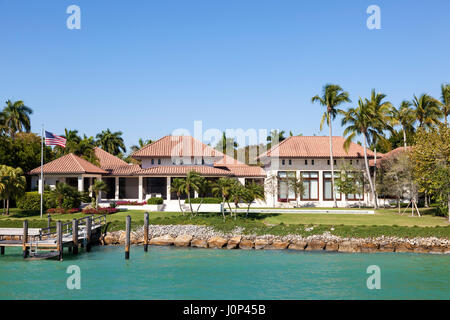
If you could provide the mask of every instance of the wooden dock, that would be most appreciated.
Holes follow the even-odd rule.
[[[102,226],[106,225],[106,215],[96,216],[91,215],[78,219],[74,219],[67,223],[61,223],[61,221],[57,221],[56,226],[52,226],[40,229],[34,228],[28,228],[28,221],[25,219],[23,228],[0,228],[0,254],[3,255],[6,247],[22,247],[23,258],[44,259],[56,257],[62,261],[64,247],[67,247],[70,253],[77,254],[79,246],[85,247],[88,253],[92,244],[100,239]]]

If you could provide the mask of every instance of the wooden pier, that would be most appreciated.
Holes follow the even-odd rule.
[[[67,247],[70,253],[77,254],[79,245],[84,246],[89,253],[92,243],[100,239],[102,226],[106,225],[106,215],[96,216],[91,215],[65,223],[57,221],[56,226],[51,226],[42,229],[32,228],[28,228],[28,221],[25,219],[23,228],[0,228],[0,254],[3,255],[6,247],[22,247],[23,258],[43,259],[56,257],[62,261],[64,247]]]

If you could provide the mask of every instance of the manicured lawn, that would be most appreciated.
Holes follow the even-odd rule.
[[[201,213],[192,219],[179,213],[173,212],[150,212],[150,223],[163,225],[174,224],[186,224],[207,225],[228,233],[237,227],[244,228],[244,233],[251,234],[272,234],[276,235],[297,234],[305,236],[313,234],[321,234],[326,231],[339,236],[352,237],[374,237],[383,235],[388,236],[410,237],[423,236],[450,237],[450,225],[445,218],[426,214],[421,217],[411,217],[407,215],[399,215],[395,209],[383,209],[377,211],[375,215],[335,214],[275,214],[269,213],[251,214],[247,220],[243,214],[239,215],[236,221],[228,216],[225,224],[222,220],[220,213]],[[21,227],[24,219],[28,219],[30,227],[47,227],[47,218],[39,219],[39,212],[29,213],[12,208],[10,217],[0,216],[0,227]],[[144,211],[124,211],[107,216],[108,230],[123,230],[125,226],[125,217],[130,214],[132,220],[132,229],[143,225]],[[53,215],[53,225],[56,220],[67,221],[85,216],[81,213],[66,215]],[[431,213],[433,209],[422,209],[423,213]],[[313,230],[308,231],[306,228],[313,226]]]

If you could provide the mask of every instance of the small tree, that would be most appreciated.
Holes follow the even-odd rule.
[[[290,178],[288,181],[289,188],[290,188],[294,191],[296,199],[296,207],[299,207],[299,197],[304,193],[305,189],[304,182],[303,184],[303,179],[301,176],[298,178]]]
[[[49,196],[50,200],[57,204],[58,208],[63,208],[65,199],[67,199],[66,202],[66,206],[67,204],[70,208],[64,208],[67,209],[71,209],[73,202],[74,203],[79,201],[80,197],[80,195],[77,190],[73,187],[65,183],[58,183],[53,190],[50,191]]]
[[[199,173],[193,170],[192,170],[187,173],[186,179],[183,179],[181,189],[182,187],[183,192],[187,194],[189,204],[191,213],[191,219],[194,215],[194,213],[191,201],[191,194],[190,196],[191,191],[198,192],[201,184],[202,182],[202,178]]]
[[[274,174],[270,174],[265,180],[265,189],[268,194],[272,196],[273,204],[274,209],[275,207],[275,198],[277,194],[278,182],[277,176]]]
[[[105,192],[107,191],[107,187],[106,183],[102,180],[95,180],[95,181],[90,187],[90,192],[94,194],[95,208],[98,209],[99,201],[99,196],[100,192]]]
[[[196,210],[196,214],[194,215],[197,215],[206,195],[211,188],[210,183],[210,182],[203,177],[200,177],[198,188],[198,193],[201,200]]]
[[[237,210],[239,206],[239,203],[242,199],[244,195],[244,186],[239,182],[235,180],[230,190],[230,195],[229,199],[234,202],[235,206],[235,208],[234,217],[236,221],[237,215]],[[233,212],[229,202],[228,201],[228,205],[231,213]]]
[[[345,163],[340,167],[340,175],[335,178],[335,187],[336,191],[342,194],[347,195],[352,194],[356,196],[357,193],[361,191],[362,187],[357,178],[361,174],[358,169],[349,164]]]
[[[184,179],[180,178],[177,178],[173,179],[170,187],[170,191],[176,193],[178,200],[179,206],[183,216],[184,216],[184,210],[181,205],[181,196],[184,192],[184,188],[183,190],[184,184]]]
[[[0,197],[6,201],[6,215],[9,215],[10,199],[16,199],[20,197],[24,194],[26,186],[26,181],[25,177],[21,168],[14,168],[4,165],[0,165]]]
[[[225,178],[219,178],[213,185],[212,191],[214,195],[222,198],[222,207],[221,209],[224,222],[225,222],[225,216],[224,209],[225,203],[229,198],[230,192],[235,180],[227,177],[223,177]]]
[[[264,187],[261,185],[254,183],[256,182],[251,182],[251,183],[245,186],[242,192],[242,199],[247,203],[247,207],[246,218],[248,218],[250,207],[253,202],[254,201],[258,199],[263,200],[265,200]]]

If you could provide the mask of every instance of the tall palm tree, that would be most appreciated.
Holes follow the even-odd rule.
[[[434,98],[427,94],[423,94],[418,98],[415,94],[412,103],[415,108],[414,110],[416,119],[419,121],[419,127],[430,127],[440,122],[439,120],[443,115],[440,109],[440,102]]]
[[[190,170],[187,174],[185,179],[182,179],[182,184],[181,188],[183,192],[187,194],[188,199],[191,213],[191,217],[195,216],[194,215],[194,212],[192,206],[190,193],[193,191],[198,192],[200,188],[200,184],[202,183],[202,178],[199,173],[194,170]]]
[[[236,150],[239,146],[235,138],[231,138],[227,137],[225,132],[223,132],[221,140],[216,144],[215,149],[218,150],[223,153],[229,155],[233,157],[236,155]]]
[[[270,146],[274,144],[272,143],[279,143],[286,139],[284,130],[279,131],[277,130],[272,130],[269,136],[267,136],[267,139],[266,139]]]
[[[213,185],[212,190],[213,194],[222,198],[222,211],[223,219],[225,222],[225,215],[224,210],[225,202],[229,197],[231,189],[234,183],[233,179],[226,177],[222,177],[224,178],[219,178]]]
[[[447,118],[450,112],[450,84],[442,84],[441,87],[441,104],[443,111],[442,109],[444,116],[445,124],[447,124]]]
[[[370,174],[367,156],[367,145],[370,145],[374,138],[379,139],[381,138],[378,129],[376,125],[375,114],[372,106],[366,98],[365,102],[362,98],[359,98],[358,107],[354,108],[349,108],[347,112],[341,111],[339,112],[343,115],[342,124],[344,126],[348,124],[344,131],[344,135],[346,139],[344,143],[344,147],[347,151],[350,145],[350,144],[356,136],[362,135],[363,139],[363,145],[365,165],[367,177],[370,185],[372,197],[374,200],[374,208],[377,209],[377,203],[375,199],[375,194],[374,185]]]
[[[414,110],[411,108],[412,102],[404,100],[398,109],[392,107],[392,116],[391,120],[393,125],[400,125],[403,133],[404,148],[406,151],[407,145],[406,132],[415,130],[413,125],[416,120],[415,117]]]
[[[94,194],[95,198],[95,208],[98,209],[99,199],[100,192],[106,192],[107,190],[107,184],[102,180],[97,179],[94,183],[90,186],[89,191]]]
[[[311,98],[312,103],[318,102],[321,105],[326,107],[326,110],[323,115],[320,124],[320,130],[322,130],[325,119],[329,128],[329,137],[330,159],[332,179],[332,190],[334,190],[334,164],[333,155],[332,132],[332,120],[334,120],[339,111],[338,106],[344,103],[350,103],[349,93],[345,91],[338,85],[330,84],[326,84],[323,88],[322,92],[322,96],[317,95]],[[333,192],[334,207],[337,207],[336,195],[334,191]]]
[[[24,102],[20,100],[13,102],[10,100],[6,100],[6,106],[0,114],[0,118],[3,126],[9,134],[14,141],[16,132],[22,132],[24,131],[29,132],[31,128],[30,120],[29,116],[33,113],[32,109],[24,105]]]
[[[171,192],[175,192],[177,195],[179,206],[181,211],[184,217],[184,210],[181,205],[181,196],[184,192],[183,189],[184,183],[182,178],[174,178],[171,183],[170,190]]]
[[[78,134],[78,130],[72,130],[65,128],[65,132],[62,136],[67,139],[66,140],[66,145],[64,148],[60,146],[56,146],[54,150],[55,150],[57,157],[59,157],[66,154],[73,153],[77,154],[78,155],[76,151],[82,139]]]
[[[0,165],[0,197],[6,201],[6,215],[9,215],[10,199],[16,199],[23,195],[25,191],[26,185],[26,179],[23,172],[22,168],[15,168],[4,165]]]
[[[109,128],[96,135],[97,141],[97,146],[101,147],[105,151],[110,153],[116,156],[127,151],[122,136],[123,133],[120,131],[115,132],[111,132]]]
[[[377,202],[376,174],[377,174],[377,144],[380,143],[385,147],[390,145],[389,141],[384,137],[383,133],[385,130],[394,131],[390,123],[392,122],[391,118],[393,105],[388,101],[383,101],[386,97],[386,95],[381,93],[376,93],[375,89],[372,89],[370,100],[366,98],[366,103],[370,104],[372,110],[374,114],[373,119],[372,117],[373,122],[372,127],[378,131],[378,135],[372,137],[372,142],[374,153],[374,177],[373,181],[375,193],[375,202]]]

